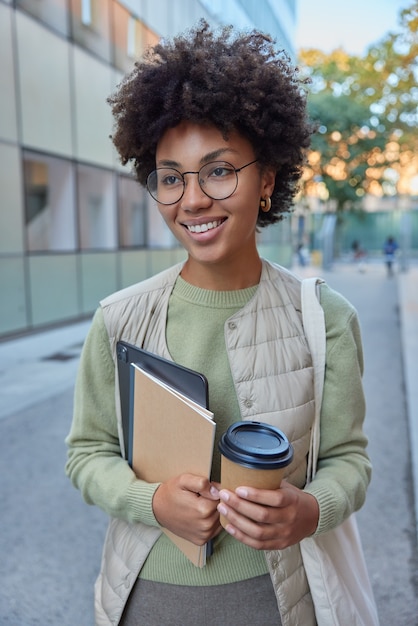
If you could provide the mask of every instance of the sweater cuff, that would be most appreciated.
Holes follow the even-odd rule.
[[[335,512],[341,509],[336,499],[336,494],[331,492],[326,486],[317,484],[314,481],[305,487],[304,490],[314,496],[318,502],[320,514],[317,528],[314,535],[318,535],[335,527],[344,520],[343,519],[339,519]]]
[[[147,525],[160,528],[161,527],[154,515],[153,511],[152,502],[155,492],[161,483],[147,483],[143,481],[137,480],[129,487],[127,494],[127,500],[132,516],[132,521],[137,522],[141,522]]]

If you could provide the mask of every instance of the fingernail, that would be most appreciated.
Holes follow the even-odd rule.
[[[217,507],[218,512],[223,515],[226,515],[227,513],[227,509],[223,504],[219,504]]]
[[[219,491],[216,487],[212,486],[210,488],[210,494],[214,497],[219,498]]]
[[[220,499],[226,502],[228,502],[230,497],[229,493],[225,490],[221,490],[219,493],[219,495]]]
[[[243,498],[247,498],[248,496],[248,491],[246,488],[242,487],[238,487],[235,491],[235,493],[239,496]]]

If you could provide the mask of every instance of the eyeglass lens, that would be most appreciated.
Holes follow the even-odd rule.
[[[185,184],[185,180],[184,175],[191,174],[197,174],[200,187],[205,194],[213,199],[219,200],[227,198],[234,193],[238,183],[237,171],[230,163],[222,161],[217,161],[206,164],[197,172],[186,172],[182,174],[174,168],[159,168],[155,170],[148,176],[147,183],[147,187],[150,194],[156,201],[162,204],[173,204],[179,201],[184,194]]]

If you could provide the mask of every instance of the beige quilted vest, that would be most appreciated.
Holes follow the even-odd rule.
[[[294,447],[294,459],[288,470],[288,479],[299,488],[304,486],[306,474],[306,459],[314,411],[312,362],[302,327],[300,300],[300,281],[284,269],[264,261],[260,284],[255,296],[239,311],[228,319],[225,325],[225,339],[242,419],[255,419],[276,425],[286,433]],[[114,358],[116,363],[116,342],[121,339],[143,347],[164,357],[170,358],[165,339],[165,330],[168,302],[173,286],[182,266],[180,264],[160,274],[108,297],[101,304]],[[95,586],[96,625],[118,625],[125,604],[143,563],[160,533],[158,529],[141,524],[129,524],[121,520],[111,519],[104,544],[101,572]],[[266,551],[266,557],[279,605],[283,626],[312,626],[316,625],[312,602],[298,544],[282,551]],[[119,408],[118,383],[116,374],[116,403],[119,434],[123,451],[123,436]]]

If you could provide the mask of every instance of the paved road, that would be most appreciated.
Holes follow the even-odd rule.
[[[87,506],[65,477],[63,470],[66,454],[64,442],[71,420],[73,367],[68,371],[68,390],[53,392],[33,394],[35,404],[22,400],[26,390],[23,386],[19,392],[19,410],[0,415],[0,474],[3,478],[0,484],[0,626],[93,626],[92,587],[98,568],[107,518],[99,509]],[[363,275],[351,268],[342,267],[323,274],[329,284],[343,293],[358,309],[362,326],[366,363],[365,386],[368,408],[366,427],[370,440],[370,452],[374,466],[374,474],[367,501],[359,516],[360,529],[378,605],[382,626],[418,626],[418,567],[408,427],[404,390],[396,279],[388,280],[381,266],[370,266]],[[68,361],[61,359],[55,360],[56,376],[62,381],[60,367],[68,367]],[[47,370],[48,379],[54,371]],[[38,368],[46,366],[43,360]]]
[[[0,512],[1,522],[0,545],[0,626],[90,626],[94,624],[92,601],[92,588],[97,572],[106,523],[105,515],[95,507],[90,507],[83,503],[79,493],[72,488],[63,471],[66,455],[64,439],[69,429],[71,416],[72,392],[68,391],[0,421],[0,474],[3,478],[0,488]]]

